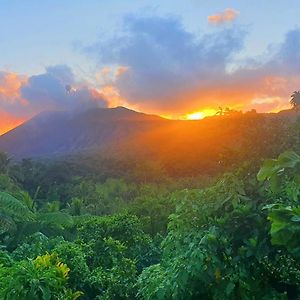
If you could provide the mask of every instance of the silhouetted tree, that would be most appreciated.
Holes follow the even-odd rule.
[[[223,114],[224,116],[224,109],[221,107],[219,107],[218,112],[217,110],[216,115],[222,116]]]
[[[216,113],[216,115],[223,116],[230,116],[237,113],[242,113],[239,111],[235,110],[228,107],[225,108],[225,109],[221,107],[219,107],[219,109]]]
[[[300,106],[300,91],[294,91],[292,95],[291,96],[290,104],[292,105],[293,109],[299,110]]]

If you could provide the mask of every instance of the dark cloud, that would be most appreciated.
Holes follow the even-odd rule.
[[[282,43],[273,47],[264,60],[252,58],[236,65],[236,54],[243,49],[243,42],[247,33],[241,28],[234,26],[223,29],[217,28],[213,33],[198,35],[188,32],[176,17],[139,17],[131,15],[125,18],[122,34],[107,40],[103,40],[85,49],[85,53],[95,58],[102,68],[100,73],[102,88],[101,92],[84,83],[78,82],[70,68],[64,65],[47,67],[43,74],[36,75],[29,77],[10,72],[0,72],[0,114],[2,119],[11,117],[15,118],[14,122],[19,122],[45,110],[73,110],[101,106],[106,106],[106,98],[110,105],[122,102],[145,111],[175,116],[207,108],[216,108],[226,106],[244,110],[256,108],[260,111],[278,110],[288,106],[289,97],[292,91],[300,89],[300,29],[296,28],[287,33]],[[235,66],[234,71],[228,72],[230,64]]]
[[[50,110],[79,110],[97,107],[103,107],[107,105],[106,101],[101,93],[85,84],[76,82],[72,70],[68,67],[64,65],[47,67],[45,73],[28,77],[22,77],[14,73],[0,73],[0,109],[5,112],[20,118],[28,118],[40,112]]]
[[[243,42],[247,32],[240,27],[233,26],[223,29],[218,29],[212,33],[198,36],[187,31],[178,18],[146,17],[128,16],[124,21],[124,30],[122,35],[116,36],[110,40],[101,41],[83,50],[98,60],[101,65],[115,65],[124,67],[127,71],[120,76],[116,77],[114,84],[119,91],[122,98],[132,105],[137,105],[142,109],[166,113],[177,113],[181,110],[183,111],[199,109],[206,107],[215,107],[226,105],[242,109],[254,107],[258,107],[264,110],[280,109],[287,103],[291,91],[300,88],[299,80],[300,72],[300,29],[295,29],[288,32],[282,44],[262,62],[254,58],[245,60],[244,64],[235,65],[235,71],[228,73],[228,66],[234,64],[235,55],[243,48]],[[252,61],[251,65],[246,61]]]
[[[139,103],[146,104],[155,102],[157,107],[164,107],[177,106],[183,99],[179,96],[201,87],[205,88],[226,74],[226,67],[235,53],[241,49],[246,32],[237,28],[224,29],[211,34],[207,34],[200,37],[186,31],[179,20],[175,18],[166,18],[152,17],[142,18],[131,16],[125,19],[125,31],[124,35],[116,37],[110,41],[100,42],[86,49],[88,53],[96,56],[102,64],[115,64],[128,67],[128,71],[118,77],[115,83],[124,98],[131,103]]]
[[[28,81],[21,89],[21,96],[25,99],[36,109],[40,110],[59,109],[65,110],[86,108],[98,106],[105,106],[106,104],[102,96],[93,89],[92,89],[87,86],[77,86],[72,72],[70,68],[66,66],[53,66],[46,69],[46,73],[30,77]],[[69,87],[74,85],[74,89]]]
[[[300,28],[296,28],[288,32],[285,37],[284,41],[278,48],[277,54],[276,52],[273,59],[272,57],[270,64],[268,64],[268,68],[272,69],[276,72],[289,75],[293,74],[296,75],[300,75]]]
[[[46,74],[47,74],[51,75],[59,80],[63,83],[67,83],[72,84],[75,82],[74,75],[70,67],[69,67],[65,65],[56,65],[54,66],[50,66],[46,67]]]

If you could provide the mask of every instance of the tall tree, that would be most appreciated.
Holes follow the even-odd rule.
[[[291,96],[290,104],[292,105],[293,109],[299,110],[300,106],[300,91],[298,90],[299,91],[294,91],[292,95]]]

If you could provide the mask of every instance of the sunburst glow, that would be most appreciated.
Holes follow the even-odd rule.
[[[181,119],[188,120],[199,120],[209,116],[215,115],[216,113],[216,111],[212,109],[204,109],[204,110],[193,112],[183,115]]]

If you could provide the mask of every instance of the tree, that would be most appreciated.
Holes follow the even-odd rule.
[[[300,216],[300,209],[297,203],[292,207],[293,200],[287,197],[288,202],[282,200],[284,192],[290,195],[299,176],[294,178],[288,192],[285,187],[281,190],[280,197],[275,197],[266,184],[266,189],[252,179],[240,179],[232,174],[225,174],[215,185],[201,190],[183,190],[175,200],[176,210],[169,218],[168,233],[162,244],[162,258],[159,264],[153,265],[143,270],[138,279],[138,295],[142,300],[163,299],[204,299],[211,300],[226,299],[230,300],[247,299],[270,299],[283,300],[299,298],[300,274],[299,256]],[[285,168],[288,174],[300,161],[300,156],[290,152],[285,152],[276,160],[268,160],[264,165],[258,176],[259,180],[270,179],[275,175],[285,178],[282,174]],[[254,187],[249,189],[251,183]],[[283,201],[282,206],[278,201]]]
[[[10,160],[6,154],[2,152],[0,152],[0,173],[7,173],[9,162],[10,164]]]
[[[292,105],[293,109],[298,110],[299,110],[300,106],[300,91],[294,91],[292,95],[291,96],[290,104]]]
[[[13,262],[11,265],[5,266],[1,266],[0,271],[0,298],[7,300],[15,300],[19,299],[30,300],[35,300],[39,299],[44,300],[50,300],[59,299],[74,300],[79,298],[83,293],[79,291],[75,292],[68,287],[69,272],[70,270],[67,265],[60,261],[56,254],[46,254],[42,256],[38,256],[35,260],[25,260]]]
[[[219,109],[216,113],[216,115],[223,116],[224,114],[224,109],[221,107],[219,107]]]
[[[0,245],[2,240],[5,241],[5,245],[9,248],[13,248],[18,245],[21,240],[30,235],[36,232],[40,232],[48,234],[57,233],[62,233],[67,227],[71,227],[73,224],[73,218],[68,214],[60,211],[44,212],[37,210],[36,206],[29,194],[25,192],[18,195],[18,199],[8,193],[0,192]]]

